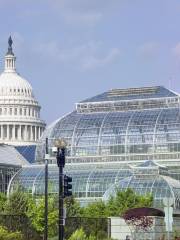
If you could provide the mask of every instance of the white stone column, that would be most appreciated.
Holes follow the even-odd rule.
[[[6,136],[5,131],[6,129],[4,124],[3,127],[3,138],[4,140]]]
[[[11,126],[7,125],[6,130],[7,128],[6,132],[7,130],[7,135],[6,139],[9,140],[10,140],[9,131],[9,127]]]
[[[29,141],[28,136],[28,130],[27,125],[25,125],[24,136],[25,141]]]
[[[41,135],[40,126],[39,129],[39,134],[38,135],[40,140]]]
[[[21,125],[18,125],[18,140],[21,140]]]
[[[33,129],[31,125],[30,127],[30,132],[31,130],[30,136],[30,140],[33,141]]]
[[[1,139],[3,139],[3,125],[1,125]]]
[[[37,138],[36,137],[37,130],[35,125],[34,127],[34,140],[35,142]]]
[[[12,129],[13,125],[11,123],[9,126],[9,140],[12,140]]]
[[[38,127],[38,141],[40,138],[40,127]]]
[[[12,128],[12,139],[15,140],[15,129],[16,125],[13,125]]]

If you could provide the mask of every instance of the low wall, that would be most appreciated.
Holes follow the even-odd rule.
[[[164,220],[164,217],[152,217],[153,219],[153,225],[146,231],[139,230],[132,226],[127,225],[124,219],[123,218],[115,217],[110,217],[110,224],[111,224],[110,228],[111,238],[118,240],[126,240],[126,237],[129,236],[129,239],[132,240],[164,240],[168,239],[168,235],[166,231]],[[180,237],[180,217],[174,217],[173,222],[173,232],[169,234],[169,240],[174,240],[175,236]],[[180,239],[180,238],[178,238],[176,239]]]

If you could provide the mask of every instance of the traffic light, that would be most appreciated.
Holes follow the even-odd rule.
[[[71,185],[72,181],[72,178],[66,175],[64,175],[64,197],[72,196],[72,183]]]

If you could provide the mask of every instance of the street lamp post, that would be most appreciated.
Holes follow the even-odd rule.
[[[64,179],[63,170],[65,163],[65,156],[66,142],[63,140],[56,140],[55,143],[55,147],[57,147],[57,154],[56,156],[57,160],[57,164],[59,168],[59,240],[64,240],[64,204],[63,200],[64,196]]]

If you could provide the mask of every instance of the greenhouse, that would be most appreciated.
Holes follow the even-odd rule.
[[[130,167],[120,169],[116,168],[98,167],[100,168],[89,167],[89,169],[82,167],[75,166],[71,167],[69,166],[65,168],[65,173],[72,177],[73,181],[73,194],[83,205],[88,199],[88,203],[97,199],[101,199],[106,190],[113,184],[116,182],[118,182],[125,177],[131,176],[131,172]],[[44,167],[41,163],[41,165],[35,165],[23,167],[12,179],[9,186],[8,194],[14,191],[22,186],[24,191],[30,194],[38,197],[44,193]],[[59,185],[58,184],[58,174],[59,174],[57,166],[52,163],[49,167],[49,194],[57,194]]]
[[[112,196],[114,196],[117,190],[126,190],[129,188],[133,189],[136,193],[141,195],[146,194],[152,194],[154,201],[154,207],[158,207],[162,206],[162,198],[169,197],[174,199],[174,206],[176,209],[180,209],[180,182],[168,176],[170,174],[167,168],[159,165],[152,161],[146,161],[145,163],[135,167],[128,166],[120,169],[114,165],[113,168],[101,167],[97,168],[89,167],[89,169],[81,167],[67,167],[65,171],[73,180],[73,195],[80,201],[82,205],[92,202],[98,199],[102,199],[106,201]],[[44,165],[33,165],[31,166],[23,167],[12,179],[9,186],[8,193],[9,194],[22,186],[24,191],[36,197],[41,196],[44,192]],[[52,164],[49,167],[49,193],[50,195],[58,193],[58,169],[56,165]]]
[[[27,160],[17,151],[15,147],[6,145],[4,144],[0,144],[0,192],[6,193],[10,179],[14,176],[14,174],[20,170],[22,165],[26,165],[27,166],[29,164]]]
[[[121,180],[117,183],[115,183],[107,190],[103,196],[103,200],[106,201],[111,197],[109,196],[115,196],[117,191],[117,189],[121,191],[127,190],[129,188],[133,189],[137,194],[144,195],[152,194],[154,202],[154,207],[159,208],[157,207],[162,208],[163,204],[163,199],[166,198],[172,198],[174,202],[173,205],[175,210],[176,209],[180,209],[180,182],[168,176],[168,170],[165,168],[151,161],[144,162],[146,163],[138,167],[133,167],[132,170],[132,175]]]
[[[51,148],[54,144],[54,139],[60,138],[64,138],[68,144],[67,151],[67,163],[77,163],[120,162],[138,163],[147,160],[156,160],[167,165],[179,165],[180,153],[180,122],[179,95],[163,87],[146,88],[119,90],[112,90],[77,104],[76,105],[76,110],[59,119],[49,126],[43,135],[36,151],[36,161],[43,161],[45,150],[45,138],[49,137],[49,146],[50,154],[53,161],[53,152],[51,155]]]
[[[120,189],[124,189],[130,187],[140,194],[150,192],[154,195],[155,205],[158,205],[165,196],[173,198],[177,208],[179,208],[180,153],[180,99],[178,94],[161,86],[150,87],[123,89],[114,89],[83,101],[76,104],[76,109],[52,123],[45,131],[36,149],[36,165],[24,167],[14,176],[10,183],[8,190],[11,192],[20,185],[31,194],[36,195],[43,194],[44,188],[44,173],[45,139],[48,138],[49,162],[49,193],[58,193],[58,169],[56,165],[56,158],[52,148],[56,139],[63,139],[67,142],[66,155],[66,173],[73,177],[73,190],[75,197],[79,199],[82,203],[86,203],[99,199],[106,199],[113,191],[115,185]],[[161,186],[165,187],[163,191],[159,193]],[[148,166],[144,166],[140,169],[141,163]],[[152,175],[147,173],[152,169]],[[141,172],[138,178],[139,171]]]

